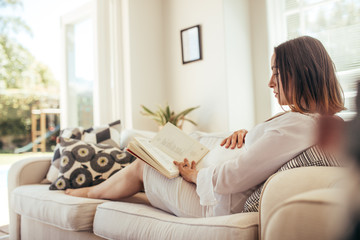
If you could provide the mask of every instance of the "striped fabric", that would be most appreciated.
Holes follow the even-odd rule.
[[[276,173],[282,171],[300,167],[317,166],[340,166],[339,162],[331,155],[325,152],[318,146],[312,146],[289,161],[280,168]],[[248,198],[245,203],[243,212],[258,212],[260,196],[263,187],[265,182],[262,182],[257,188]]]

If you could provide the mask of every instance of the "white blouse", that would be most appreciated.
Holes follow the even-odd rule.
[[[226,158],[228,151],[237,151],[222,147],[218,149],[217,153],[210,154],[209,158],[217,158],[218,163],[202,169],[198,172],[196,191],[200,199],[200,204],[208,209],[207,216],[215,216],[228,214],[241,211],[247,198],[258,184],[263,182],[289,160],[316,143],[316,124],[317,114],[308,115],[292,112],[288,112],[267,122],[259,124],[247,133],[242,150],[230,158]],[[215,160],[209,160],[211,163]]]

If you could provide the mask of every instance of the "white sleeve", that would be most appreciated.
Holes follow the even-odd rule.
[[[261,136],[245,151],[236,158],[225,162],[212,168],[201,169],[198,174],[197,181],[197,192],[200,198],[201,205],[215,205],[217,201],[214,193],[221,194],[227,194],[243,192],[265,181],[269,176],[275,172],[284,164],[292,158],[314,144],[314,124],[311,124],[307,121],[303,122],[299,121],[287,121],[286,123],[282,122],[280,126],[273,125],[267,128],[262,136]]]
[[[203,206],[210,206],[215,205],[218,203],[217,202],[214,191],[213,190],[213,184],[212,179],[213,173],[215,169],[215,166],[209,166],[211,167],[204,168],[199,170],[197,177],[196,191],[198,195],[200,198],[200,204]]]

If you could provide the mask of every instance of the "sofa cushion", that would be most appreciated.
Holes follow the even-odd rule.
[[[254,239],[258,239],[258,213],[246,213],[215,217],[205,218],[180,218],[149,206],[141,204],[118,202],[106,202],[98,206],[95,216],[93,232],[97,235],[109,239],[245,239],[249,240]]]
[[[65,230],[76,231],[91,230],[96,209],[98,205],[105,202],[107,200],[99,200],[69,196],[63,193],[65,191],[49,191],[49,185],[40,184],[42,185],[25,185],[18,187],[12,192],[11,199],[11,203],[12,207],[16,213],[23,215]]]
[[[60,145],[63,149],[60,159],[60,173],[58,178],[50,185],[50,190],[64,190],[68,188],[78,188],[96,185],[104,181],[115,173],[123,168],[135,160],[135,157],[128,153],[110,145],[104,144],[94,144],[70,138],[60,138]]]

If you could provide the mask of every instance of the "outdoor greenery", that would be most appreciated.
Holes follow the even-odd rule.
[[[177,114],[173,111],[171,110],[169,105],[167,103],[165,107],[160,106],[159,105],[157,110],[153,111],[143,105],[141,105],[142,109],[141,114],[142,114],[149,117],[156,122],[160,126],[162,126],[169,122],[173,124],[181,129],[185,120],[197,126],[196,122],[184,117],[194,110],[198,108],[199,108],[199,106],[186,109]]]
[[[36,60],[32,54],[19,43],[17,41],[15,37],[19,32],[23,32],[31,36],[32,34],[30,27],[19,17],[9,16],[1,16],[0,21],[0,88],[15,89],[30,88],[40,88],[38,87],[46,88],[50,85],[56,85],[57,83],[48,67]],[[4,7],[16,9],[21,8],[22,4],[21,0],[0,0],[0,8]]]
[[[51,108],[49,107],[58,108],[58,99],[43,95],[18,93],[14,94],[0,94],[0,110],[1,114],[0,123],[0,152],[13,152],[14,149],[10,146],[19,147],[23,146],[31,141],[31,110],[34,109]],[[51,151],[51,146],[55,144],[55,138],[47,139],[47,149]],[[47,121],[47,128],[52,127],[58,124],[60,118],[53,119],[53,125],[50,127],[50,121]],[[5,142],[11,140],[10,144]]]
[[[59,104],[58,96],[51,94],[51,90],[58,89],[58,83],[53,76],[50,70],[46,65],[41,63],[25,48],[17,41],[16,36],[20,33],[25,33],[32,36],[31,29],[20,16],[14,15],[4,15],[0,16],[0,110],[1,114],[0,123],[0,152],[6,152],[12,149],[2,149],[6,146],[14,146],[18,147],[31,141],[31,110],[45,108],[58,108]],[[17,12],[22,10],[22,0],[0,0],[0,8],[9,9]],[[12,143],[5,143],[11,139]]]
[[[12,94],[10,95],[0,95],[0,110],[1,114],[0,125],[0,136],[9,135],[14,135],[16,136],[29,134],[31,129],[31,109],[41,109],[44,102],[49,103],[52,101],[57,104],[56,100],[49,99],[49,97],[41,96],[33,94],[29,95],[21,94]]]

